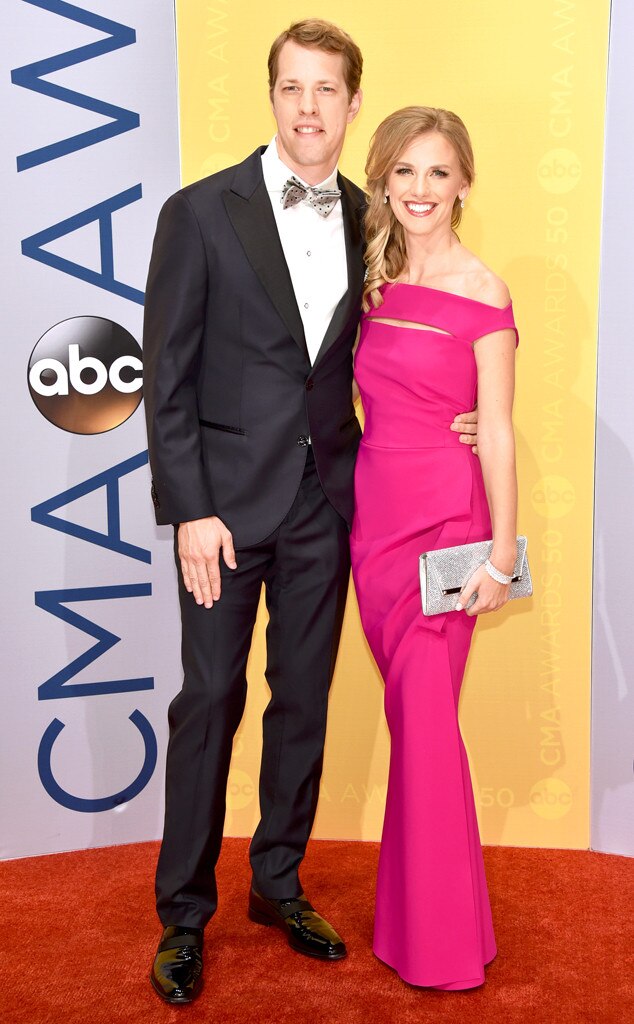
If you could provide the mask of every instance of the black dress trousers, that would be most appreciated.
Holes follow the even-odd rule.
[[[310,446],[305,471],[293,505],[279,527],[267,538],[254,546],[236,551],[237,570],[222,566],[222,596],[210,610],[198,605],[184,587],[177,557],[182,623],[183,688],[168,708],[170,733],[167,758],[165,828],[156,874],[157,908],[162,924],[204,928],[217,906],[215,867],[220,850],[225,814],[226,791],[233,738],[242,716],[246,697],[246,665],[263,582],[269,615],[266,676],[272,695],[263,718],[263,747],[259,789],[261,818],[251,844],[250,855],[255,887],[267,898],[294,898],[302,889],[297,875],[314,820],[322,768],[329,688],[335,664],[349,580],[349,536],[346,523],[323,495]]]

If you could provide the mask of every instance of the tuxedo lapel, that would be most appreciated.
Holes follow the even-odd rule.
[[[237,168],[230,190],[223,195],[225,208],[249,262],[296,343],[308,360],[308,354],[302,321],[278,232],[269,196],[264,183],[261,160],[262,149],[258,149]]]
[[[322,359],[327,351],[338,338],[356,309],[360,315],[361,310],[361,298],[364,276],[363,247],[363,236],[361,228],[361,220],[364,208],[363,201],[358,199],[346,178],[339,175],[338,184],[342,192],[341,198],[347,263],[348,287],[335,310],[315,360],[315,365]]]

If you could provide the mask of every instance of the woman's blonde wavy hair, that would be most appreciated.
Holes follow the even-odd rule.
[[[366,167],[368,203],[365,215],[366,261],[367,272],[363,295],[363,307],[364,311],[380,306],[383,300],[379,290],[383,283],[396,281],[406,267],[405,232],[391,210],[391,205],[384,203],[387,178],[403,152],[418,136],[437,131],[450,142],[456,152],[465,181],[471,186],[475,176],[472,146],[466,127],[457,115],[445,109],[420,106],[410,106],[392,113],[380,124],[371,141]],[[460,223],[462,210],[457,196],[453,207],[451,225],[454,232]]]

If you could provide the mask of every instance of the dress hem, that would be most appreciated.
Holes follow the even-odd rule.
[[[391,970],[393,970],[404,983],[415,988],[427,988],[442,991],[462,991],[481,987],[485,982],[484,968],[490,965],[497,955],[497,951],[488,959],[484,961],[482,975],[477,978],[461,980],[450,982],[428,982],[414,981],[407,977],[378,953],[373,949],[374,956],[383,964]]]

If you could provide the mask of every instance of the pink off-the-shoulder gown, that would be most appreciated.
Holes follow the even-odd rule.
[[[468,763],[458,723],[459,695],[475,620],[463,612],[423,617],[417,576],[421,552],[491,538],[491,525],[480,462],[449,428],[456,414],[474,408],[477,392],[477,374],[473,343],[487,334],[515,326],[511,305],[502,309],[447,292],[414,285],[396,284],[383,286],[384,304],[364,315],[354,368],[365,412],[365,429],[357,460],[355,478],[356,509],[351,537],[352,565],[363,628],[385,683],[385,709],[391,737],[390,770],[377,882],[374,953],[410,984],[445,989],[468,989],[484,982],[484,966],[494,958],[496,949]],[[380,324],[377,317],[417,323],[436,330]]]

